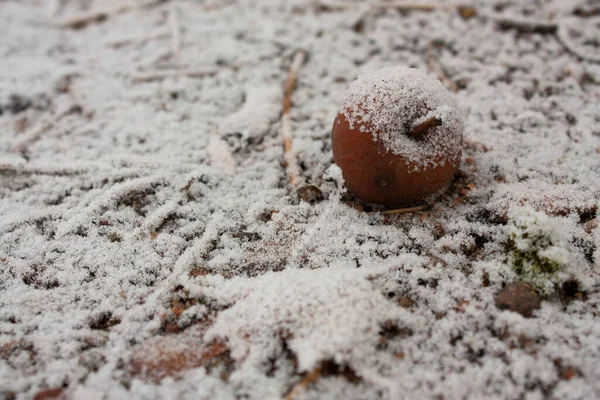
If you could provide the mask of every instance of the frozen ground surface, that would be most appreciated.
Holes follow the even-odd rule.
[[[592,228],[600,193],[600,12],[597,1],[475,1],[462,14],[436,1],[434,11],[395,9],[353,2],[330,5],[298,1],[173,1],[129,9],[75,29],[57,24],[79,15],[124,4],[120,1],[0,1],[0,399],[27,398],[62,394],[68,398],[150,399],[155,398],[209,399],[326,398],[361,399],[433,398],[588,399],[600,397],[600,228]],[[349,84],[362,72],[392,65],[410,65],[442,76],[466,111],[462,167],[450,190],[428,211],[404,215],[369,213],[339,189],[331,155],[330,128]],[[520,220],[556,239],[551,255],[564,265],[561,275],[543,283],[549,293],[531,319],[495,306],[495,295],[518,277],[507,262],[506,235],[521,229]],[[325,200],[314,205],[299,201],[285,174],[281,125],[283,89],[295,52],[306,51],[290,111],[293,145],[302,179],[324,191]],[[528,246],[531,240],[518,235],[516,245]]]

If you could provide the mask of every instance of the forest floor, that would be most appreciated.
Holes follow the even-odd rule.
[[[0,0],[0,398],[178,399],[422,399],[588,399],[600,397],[600,229],[595,221],[600,197],[600,8],[595,0],[466,0],[460,7],[444,1],[404,3],[380,2],[183,0],[134,2],[91,0]],[[439,78],[465,110],[462,165],[449,190],[427,209],[401,215],[358,201],[345,191],[331,156],[331,126],[350,82],[362,72],[395,65],[413,66]],[[526,281],[536,288],[531,308],[524,311],[501,291],[518,281]],[[550,262],[558,271],[529,276],[518,270],[519,258]],[[296,191],[307,185],[320,188],[308,201]],[[284,133],[292,138],[284,155]],[[529,247],[515,248],[515,236]],[[295,77],[295,90],[285,84]]]

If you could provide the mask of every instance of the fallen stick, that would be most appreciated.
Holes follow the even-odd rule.
[[[20,140],[15,144],[13,146],[12,151],[22,154],[26,151],[28,145],[38,140],[40,136],[49,130],[58,122],[63,118],[69,115],[77,113],[81,113],[81,106],[75,105],[57,115],[52,119],[44,119],[20,136]]]
[[[496,22],[501,29],[514,29],[518,32],[523,33],[534,33],[555,35],[559,43],[571,54],[582,60],[599,63],[600,61],[600,54],[592,54],[587,50],[582,48],[569,37],[568,29],[564,23],[550,22],[514,17],[509,18],[505,17],[500,18],[492,16],[490,18]]]
[[[528,18],[516,17],[505,17],[489,16],[499,27],[499,28],[504,30],[513,29],[522,33],[528,33],[551,34],[556,33],[558,27],[556,23],[536,20]]]
[[[445,84],[448,89],[455,92],[459,90],[459,88],[457,84],[449,78],[440,66],[433,56],[427,56],[426,62],[428,69],[436,75],[441,82]]]
[[[284,145],[284,159],[286,163],[286,170],[290,183],[296,187],[304,182],[300,176],[300,171],[297,163],[297,159],[292,147],[292,139],[291,118],[289,114],[291,107],[291,97],[295,87],[296,82],[297,72],[304,62],[306,56],[305,52],[301,50],[296,53],[289,71],[284,93],[282,117],[282,133]]]
[[[428,4],[408,3],[400,1],[377,1],[365,3],[357,2],[338,2],[323,1],[316,3],[320,6],[329,10],[343,10],[353,8],[358,8],[365,7],[373,9],[380,9],[404,11],[411,11],[432,12],[437,10],[448,11],[459,11],[463,17],[467,19],[473,17],[476,13],[472,7],[455,4],[438,4],[432,3]]]
[[[429,209],[431,206],[426,204],[423,205],[405,208],[395,209],[383,211],[382,214],[387,215],[398,214],[402,214],[415,212],[422,211]]]
[[[369,215],[381,213],[381,214],[386,215],[403,214],[415,212],[423,211],[427,210],[431,208],[431,206],[427,204],[405,208],[394,209],[382,211],[376,211],[368,212],[365,214]]]
[[[206,76],[213,75],[220,71],[220,69],[214,69],[209,69],[187,70],[170,70],[158,71],[136,74],[132,79],[134,83],[149,82],[154,81],[161,80],[174,77],[191,77],[193,78]]]
[[[145,36],[133,36],[116,40],[108,41],[105,44],[105,46],[117,48],[127,44],[135,42],[139,42],[144,43],[150,40],[157,39],[164,39],[172,37],[170,32],[159,32],[154,34]]]
[[[415,4],[400,2],[384,1],[380,1],[365,3],[354,2],[354,3],[322,1],[318,3],[318,5],[330,10],[343,10],[351,8],[367,7],[372,8],[387,9],[423,11],[429,12],[442,7],[440,5],[428,4]]]
[[[68,17],[57,23],[58,26],[63,28],[80,29],[91,23],[102,21],[110,16],[126,12],[133,9],[149,7],[157,5],[163,2],[165,0],[147,0],[143,2],[123,4],[113,8],[109,8],[94,10]]]

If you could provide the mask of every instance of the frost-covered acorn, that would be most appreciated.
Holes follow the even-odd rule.
[[[417,69],[399,66],[385,68],[361,75],[350,86],[340,111],[335,119],[332,132],[332,147],[335,163],[341,168],[347,189],[363,200],[393,206],[404,206],[416,204],[439,194],[447,188],[460,163],[464,122],[462,113],[450,92],[436,79]]]

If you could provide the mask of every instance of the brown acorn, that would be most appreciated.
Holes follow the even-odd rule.
[[[463,123],[462,114],[451,95],[439,81],[416,69],[401,67],[392,67],[362,75],[350,87],[349,92],[334,122],[332,133],[332,148],[335,162],[341,169],[347,189],[364,201],[398,207],[413,205],[433,197],[446,189],[460,164]]]

